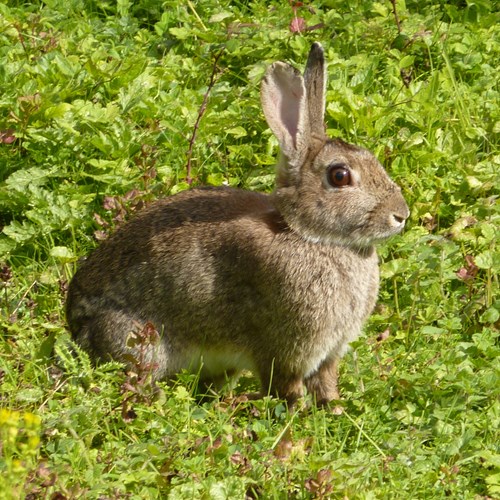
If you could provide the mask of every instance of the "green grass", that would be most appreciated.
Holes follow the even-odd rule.
[[[193,2],[47,0],[42,3],[7,2],[0,5],[0,473],[0,498],[368,498],[499,498],[500,492],[500,365],[498,273],[499,269],[500,101],[500,16],[492,1],[463,2],[395,1],[399,28],[390,1],[313,2],[294,10],[311,30],[298,34],[290,30],[294,9],[285,2],[206,0]],[[79,258],[88,254],[98,241],[144,204],[188,187],[186,168],[189,144],[205,94],[209,102],[200,122],[191,155],[193,184],[223,184],[270,192],[277,146],[263,119],[258,98],[260,79],[268,63],[282,59],[303,68],[310,44],[317,39],[323,43],[329,63],[327,122],[329,133],[373,150],[402,188],[412,211],[406,231],[380,249],[383,282],[377,309],[340,368],[344,413],[312,408],[287,412],[283,402],[270,398],[248,402],[241,395],[256,388],[255,380],[246,376],[235,390],[198,401],[194,378],[183,374],[174,388],[160,384],[158,390],[125,374],[120,364],[91,367],[88,358],[71,344],[64,320],[64,293]]]

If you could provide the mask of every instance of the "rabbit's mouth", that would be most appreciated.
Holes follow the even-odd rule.
[[[373,229],[372,231],[368,230],[365,224],[361,224],[357,227],[353,227],[349,229],[345,228],[342,232],[317,232],[309,228],[296,228],[294,232],[300,235],[305,241],[316,244],[322,244],[330,246],[337,246],[355,249],[356,250],[365,250],[385,241],[403,230],[406,219],[402,219],[401,221],[385,228]]]

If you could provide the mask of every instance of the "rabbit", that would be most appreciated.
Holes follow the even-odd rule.
[[[158,344],[147,348],[146,357],[152,363],[154,380],[171,379],[183,369],[199,374],[201,381],[217,383],[246,369],[259,375],[262,395],[276,395],[292,405],[308,391],[320,406],[339,399],[338,366],[350,343],[359,336],[364,322],[375,306],[379,284],[378,260],[375,244],[401,231],[410,212],[400,190],[371,152],[325,135],[326,66],[322,45],[313,43],[303,76],[289,64],[277,61],[268,68],[261,85],[261,102],[264,115],[281,148],[275,190],[270,195],[226,187],[194,188],[160,200],[147,207],[102,243],[79,268],[70,283],[67,299],[67,320],[74,340],[96,361],[127,360],[138,348],[126,343],[131,333],[142,325],[153,324],[160,337]]]

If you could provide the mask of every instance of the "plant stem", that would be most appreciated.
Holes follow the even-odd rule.
[[[401,35],[401,24],[398,15],[396,5],[396,0],[390,0],[392,5],[393,10],[393,14],[395,19],[399,35],[400,33]]]
[[[208,99],[210,93],[215,83],[215,78],[217,70],[217,63],[225,48],[222,48],[215,57],[209,84],[207,90],[204,95],[202,103],[199,109],[197,118],[193,128],[192,136],[189,142],[189,148],[187,153],[186,174],[186,181],[190,186],[193,180],[191,176],[191,166],[192,154],[197,133],[201,120],[205,112],[207,107]]]

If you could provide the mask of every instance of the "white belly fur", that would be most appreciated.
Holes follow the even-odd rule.
[[[184,369],[192,373],[199,373],[201,378],[214,378],[230,372],[240,372],[243,370],[249,370],[255,372],[255,366],[250,356],[245,352],[235,347],[230,346],[226,346],[215,349],[209,349],[193,348],[184,352],[182,357],[179,361],[179,370]]]

